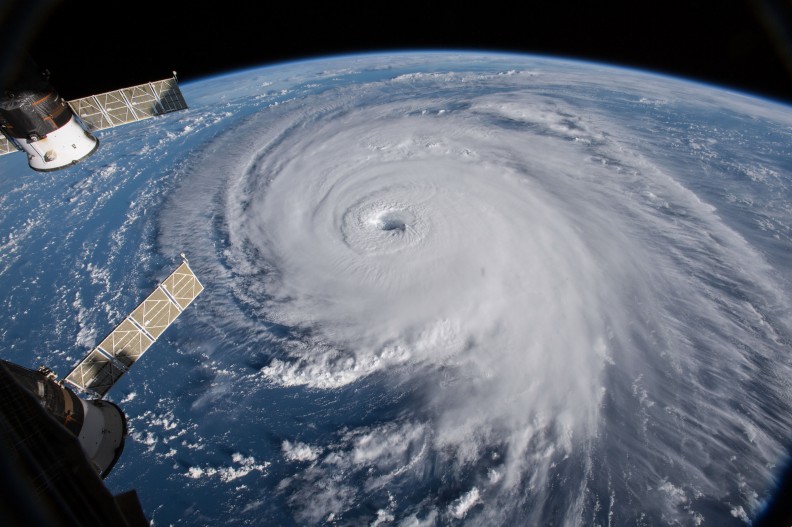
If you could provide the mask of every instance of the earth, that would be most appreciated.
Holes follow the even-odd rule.
[[[792,425],[792,107],[660,75],[579,62],[509,54],[430,52],[333,57],[234,72],[182,85],[190,110],[96,133],[102,145],[94,156],[62,172],[34,173],[21,153],[0,158],[0,346],[3,358],[32,368],[43,363],[63,375],[173,269],[182,251],[207,289],[108,395],[129,415],[130,434],[123,456],[106,483],[114,494],[134,487],[154,525],[746,525],[762,511],[788,458]]]

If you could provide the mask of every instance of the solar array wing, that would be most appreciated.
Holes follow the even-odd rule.
[[[173,77],[73,100],[68,102],[71,108],[88,130],[92,132],[146,119],[156,116],[189,108],[180,90],[176,77]],[[4,134],[0,133],[0,155],[16,152],[18,148]]]
[[[185,260],[173,273],[172,273],[69,373],[65,379],[70,385],[102,398],[118,380],[142,355],[191,303],[202,292],[203,287]]]
[[[175,77],[142,84],[69,101],[69,105],[90,131],[100,130],[149,118],[155,116],[188,108]]]
[[[8,139],[1,131],[0,134],[0,155],[6,154],[18,151],[17,147],[15,146],[13,142]]]

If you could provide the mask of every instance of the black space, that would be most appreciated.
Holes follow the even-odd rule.
[[[299,2],[155,2],[143,3],[52,0],[0,0],[0,60],[8,73],[26,46],[40,67],[50,69],[54,86],[68,99],[168,76],[176,69],[182,81],[239,68],[340,53],[431,48],[477,49],[525,52],[588,59],[658,71],[792,102],[792,0],[698,0],[655,2],[555,1],[492,2],[323,2],[316,6]]]

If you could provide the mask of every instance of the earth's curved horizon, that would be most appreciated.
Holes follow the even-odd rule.
[[[669,77],[579,61],[501,53],[429,51],[337,56],[224,73],[182,85],[190,110],[98,133],[102,145],[95,155],[65,172],[32,174],[21,154],[0,158],[0,300],[8,318],[0,328],[2,358],[30,366],[44,363],[63,375],[165,272],[183,250],[207,290],[110,394],[128,415],[132,431],[123,456],[106,483],[116,492],[135,487],[155,524],[202,525],[513,525],[745,525],[755,518],[771,494],[790,447],[792,307],[792,106]]]

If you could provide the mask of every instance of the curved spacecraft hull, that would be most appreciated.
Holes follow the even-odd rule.
[[[203,286],[190,268],[186,259],[161,283],[103,340],[76,365],[63,381],[57,381],[54,372],[42,367],[37,372],[0,359],[0,365],[5,367],[18,384],[34,395],[50,416],[60,423],[77,439],[87,459],[102,478],[108,475],[121,455],[128,430],[125,416],[118,406],[104,399],[107,393],[120,378],[195,299],[203,290]],[[78,397],[73,389],[94,398],[88,399]]]
[[[54,380],[54,375],[44,370],[34,371],[6,361],[0,361],[17,382],[35,396],[51,416],[60,423],[76,437],[87,459],[102,478],[110,472],[122,453],[124,442],[128,432],[126,420],[122,411],[115,404],[102,400],[83,400],[61,383]]]
[[[146,83],[67,102],[56,92],[45,78],[41,78],[29,64],[28,69],[15,85],[0,94],[0,155],[19,150],[27,152],[30,168],[44,172],[65,168],[90,156],[98,147],[99,143],[91,132],[138,121],[171,112],[187,109],[187,105],[181,92],[174,71],[174,77]]]
[[[66,167],[78,162],[93,153],[98,145],[97,139],[84,129],[68,102],[61,97],[48,81],[48,77],[37,72],[33,64],[29,63],[20,76],[12,85],[4,86],[0,98],[0,128],[4,136],[17,148],[27,153],[30,167],[38,171],[50,171]]]
[[[70,120],[60,128],[35,141],[27,139],[16,139],[15,143],[19,148],[27,153],[29,166],[36,171],[44,172],[56,170],[67,167],[80,161],[94,153],[99,145],[99,141],[81,127],[76,118],[72,116]]]

